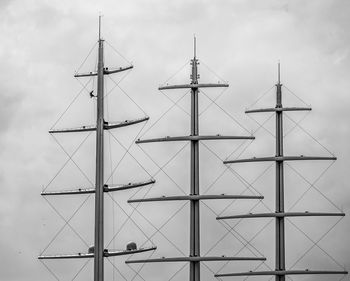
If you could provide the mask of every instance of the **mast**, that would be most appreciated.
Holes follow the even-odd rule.
[[[282,216],[280,217],[276,217],[276,224],[275,231],[276,243],[275,247],[276,253],[276,270],[281,271],[285,270],[285,231],[284,217]],[[275,163],[276,169],[276,206],[275,213],[284,213],[284,162],[280,161]],[[283,124],[282,111],[276,111],[276,157],[283,157]],[[278,82],[276,85],[276,108],[282,108],[282,92],[280,80],[280,63],[278,63]],[[276,275],[276,281],[285,281],[285,275]]]
[[[301,161],[310,160],[314,161],[331,160],[336,160],[336,157],[310,156],[285,156],[283,152],[283,111],[310,111],[311,107],[283,107],[282,102],[282,86],[280,78],[280,62],[278,62],[278,81],[276,85],[276,104],[275,108],[267,108],[247,110],[245,113],[254,113],[275,112],[276,128],[276,149],[274,157],[256,157],[247,159],[229,160],[223,162],[226,164],[241,163],[275,161],[276,172],[275,177],[275,213],[259,213],[217,217],[218,220],[225,219],[270,218],[271,217],[275,218],[275,270],[265,271],[255,271],[232,273],[216,274],[215,277],[250,276],[270,275],[275,276],[275,281],[285,281],[287,275],[314,275],[337,274],[347,274],[347,271],[321,270],[286,270],[285,259],[285,217],[313,217],[326,216],[330,217],[345,216],[342,212],[338,213],[320,212],[285,212],[284,205],[284,161]]]
[[[128,200],[129,203],[146,202],[190,201],[190,219],[189,256],[153,258],[151,259],[127,260],[126,264],[139,263],[188,262],[190,266],[189,271],[189,281],[200,281],[200,263],[212,261],[261,261],[266,260],[265,257],[215,256],[201,256],[200,249],[200,200],[259,199],[263,199],[263,196],[249,195],[210,194],[200,195],[199,172],[199,142],[209,140],[242,140],[254,139],[254,136],[245,136],[223,135],[218,134],[214,135],[200,135],[199,128],[199,117],[198,104],[200,88],[207,88],[228,87],[228,83],[199,83],[198,67],[199,63],[196,54],[196,37],[194,37],[194,55],[191,61],[191,75],[189,84],[169,85],[159,87],[159,90],[190,89],[191,101],[190,136],[170,136],[159,138],[137,140],[136,143],[140,144],[144,143],[163,142],[190,141],[190,178],[189,195],[181,196],[166,196],[147,198],[134,199]]]
[[[37,259],[69,259],[94,258],[94,281],[104,281],[104,257],[128,255],[156,250],[156,246],[137,248],[135,243],[130,247],[125,250],[112,250],[104,249],[104,192],[117,192],[150,185],[155,183],[154,179],[147,180],[142,182],[130,182],[126,184],[106,184],[104,178],[104,131],[120,128],[144,122],[149,120],[149,116],[131,120],[125,120],[117,122],[106,122],[104,118],[104,76],[128,70],[133,68],[133,66],[120,67],[109,69],[104,67],[104,41],[101,37],[101,16],[99,16],[98,54],[97,71],[85,73],[76,73],[73,77],[88,77],[97,76],[97,93],[95,96],[90,93],[90,97],[96,97],[97,101],[97,113],[95,125],[82,126],[77,128],[59,129],[53,129],[48,132],[52,134],[59,133],[70,133],[96,131],[96,158],[95,163],[96,167],[95,182],[95,186],[90,188],[82,188],[70,190],[48,191],[44,191],[40,194],[44,196],[73,195],[95,193],[94,245],[90,247],[86,253],[67,254],[41,255]]]
[[[200,257],[200,213],[199,200],[190,200],[190,256],[195,257]],[[190,186],[190,195],[199,195],[199,141],[195,139],[191,140],[190,152],[191,156],[190,163],[191,170],[190,175],[191,175]],[[198,103],[198,88],[191,88],[191,136],[198,136],[199,132]],[[194,37],[194,56],[192,61],[191,59],[192,69],[191,80],[191,84],[195,85],[198,84],[198,61],[196,57],[196,37]],[[200,281],[200,265],[199,261],[190,261],[190,281]]]
[[[94,252],[95,250],[94,261],[94,281],[103,281],[104,277],[104,261],[103,257],[104,249],[104,189],[103,191],[104,183],[104,72],[103,44],[104,42],[101,38],[101,14],[99,17],[99,28],[98,51],[97,87],[97,110],[96,133],[96,164],[95,187],[95,244]]]

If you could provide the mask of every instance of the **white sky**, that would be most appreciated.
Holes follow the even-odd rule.
[[[170,101],[157,91],[158,87],[192,57],[192,39],[194,32],[197,37],[202,81],[218,82],[216,78],[205,68],[206,64],[231,85],[217,103],[252,132],[257,125],[244,115],[244,110],[276,82],[276,66],[279,59],[282,64],[282,83],[314,108],[301,125],[339,158],[317,185],[319,189],[348,214],[350,206],[350,195],[347,178],[350,162],[349,136],[349,88],[350,4],[347,0],[301,1],[162,1],[158,0],[144,1],[0,1],[0,28],[1,32],[0,57],[1,64],[0,143],[0,264],[1,280],[55,280],[36,258],[64,223],[40,196],[41,189],[47,185],[66,160],[65,154],[47,132],[82,87],[72,76],[97,40],[97,19],[99,11],[103,13],[103,37],[134,64],[135,68],[121,84],[122,88],[138,102],[151,118],[148,127],[171,106]],[[319,244],[349,270],[350,252],[349,240],[350,219],[346,217]],[[214,105],[203,117],[201,129],[207,133],[224,133],[247,134]],[[188,120],[183,111],[176,109],[144,135],[150,137],[188,133]],[[72,126],[94,122],[92,102],[84,92],[57,126]],[[116,88],[110,95],[108,113],[112,121],[144,115]],[[321,147],[314,143],[297,128],[286,143],[286,150],[299,154],[328,154]],[[67,228],[47,252],[54,253],[85,251],[85,245]],[[72,224],[88,243],[92,242],[93,201],[87,203]],[[187,252],[187,211],[171,223],[164,233]],[[303,254],[303,249],[313,245],[289,225],[287,266]],[[69,165],[49,188],[71,188],[88,183],[73,165]],[[273,153],[273,140],[265,130],[258,130],[257,139],[242,156],[262,156]],[[159,226],[180,204],[160,204],[141,206],[142,213]],[[203,216],[208,221],[203,230],[203,253],[224,231],[206,208],[202,206]],[[167,170],[184,188],[188,188],[188,147]],[[339,268],[316,247],[295,268]],[[93,181],[94,139],[92,134],[75,160]],[[204,171],[201,180],[206,187],[224,167],[202,146]],[[294,210],[336,211],[333,207],[316,192],[311,192]],[[294,221],[316,240],[337,220],[307,219],[307,224],[299,220]],[[148,179],[132,160],[126,158],[116,176],[118,182]],[[180,266],[160,265],[145,266],[142,275],[146,280],[167,280]],[[142,147],[160,163],[165,163],[182,145],[156,144]],[[271,223],[269,230],[253,243],[269,260],[267,264],[273,267],[273,228]],[[48,264],[62,280],[71,280],[82,263],[54,261]],[[179,194],[177,190],[161,172],[156,178],[157,182],[148,195]],[[272,170],[256,187],[266,198],[266,204],[274,209]],[[72,199],[60,198],[50,200],[67,218],[84,198]],[[141,244],[146,240],[132,224],[128,224],[115,247],[124,247],[126,241],[134,240]],[[293,173],[285,172],[288,182],[290,203],[307,188]],[[180,255],[157,234],[152,241],[159,246],[154,256]],[[294,166],[312,181],[327,164]],[[158,168],[136,147],[131,150],[152,176]],[[257,221],[244,223],[237,231],[249,238],[264,224]],[[247,164],[236,169],[250,181],[266,166],[251,166]],[[115,134],[126,146],[143,126],[138,125],[133,129],[126,129]],[[237,252],[238,245],[230,235],[214,254]],[[119,66],[128,64],[106,46],[106,66]],[[223,159],[238,145],[225,141],[222,146],[208,143]],[[74,151],[84,135],[75,138],[63,137],[58,138],[68,152]],[[230,264],[223,272],[254,269],[256,262],[245,265]],[[155,230],[136,214],[134,218],[149,236]],[[91,261],[76,280],[92,280]],[[253,203],[244,202],[231,209],[231,213],[247,212]],[[130,192],[115,198],[129,213],[132,209],[124,202],[134,193]],[[187,82],[189,65],[170,82]],[[114,165],[118,160],[122,152],[116,143],[111,145]],[[116,262],[126,276],[133,276],[133,272],[119,258]],[[256,106],[273,106],[273,92]],[[89,72],[94,65],[95,52],[81,69]],[[224,190],[220,184],[211,191],[238,193],[242,188]],[[106,240],[111,239],[113,223],[106,224]],[[211,273],[203,266],[203,280],[214,280]],[[207,204],[219,212],[223,208],[218,202]],[[115,212],[116,227],[121,224],[118,216],[123,217],[121,210]],[[171,91],[168,96],[176,100],[182,93]],[[222,181],[222,185],[232,184],[235,179],[228,177]],[[317,277],[305,279],[299,277],[292,280],[330,280]],[[186,268],[176,278],[188,278]],[[286,96],[286,101],[300,105],[297,100]],[[110,264],[106,261],[106,275],[111,273]],[[105,208],[110,212],[113,207],[109,201]],[[186,99],[180,104],[187,110],[188,106]],[[266,127],[274,131],[273,120]],[[212,267],[215,272],[221,266],[215,263]],[[252,255],[250,251],[243,251],[240,255]],[[107,80],[107,90],[114,82]],[[113,220],[113,215],[109,213],[106,220]],[[116,82],[122,76],[115,75]],[[296,115],[296,121],[304,115]],[[292,125],[286,121],[286,129]],[[115,278],[122,278],[115,272]],[[205,97],[202,106],[207,104]],[[268,239],[271,247],[265,244]]]

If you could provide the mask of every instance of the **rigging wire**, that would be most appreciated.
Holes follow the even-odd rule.
[[[91,134],[91,131],[83,140],[73,152],[62,166],[54,176],[45,187],[42,191],[44,192],[51,184],[70,161],[71,159],[76,153],[85,142]]]
[[[298,199],[296,203],[291,207],[293,207],[305,196],[306,192],[312,188],[316,191],[339,211],[342,212],[342,210],[330,199],[315,186],[315,184],[328,170],[335,162],[336,161],[332,161],[332,163],[327,167],[324,170],[316,180],[316,182],[311,182],[304,177],[299,171],[289,164],[287,162],[286,165],[287,165],[301,178],[308,184],[310,185],[309,189],[304,193],[303,193],[301,198]]]
[[[120,81],[118,84],[113,78],[112,79],[109,75],[108,77],[115,85],[115,86],[119,88],[123,94],[129,98],[137,107],[138,108],[146,115],[147,115],[147,114],[137,102],[136,104],[136,101],[128,94],[127,93],[124,89],[119,86]]]
[[[114,51],[121,57],[129,64],[132,65],[132,62],[130,61],[124,56],[112,45],[106,40],[105,39],[105,43]]]
[[[173,103],[173,105],[166,110],[150,127],[139,137],[141,138],[151,129],[168,113],[171,109],[175,107],[178,103],[179,102],[186,96],[189,91],[188,90],[185,94],[180,97],[177,101]]]
[[[337,222],[331,226],[331,228],[319,239],[315,242],[309,235],[307,235],[305,231],[304,231],[289,219],[287,217],[288,222],[290,223],[309,240],[314,244],[303,254],[295,261],[291,267],[291,269],[303,258],[316,246],[324,253],[337,265],[344,270],[345,270],[345,267],[342,265],[331,255],[319,245],[318,244],[330,231],[334,229],[337,224],[344,218],[343,217],[339,218]]]
[[[51,127],[50,129],[51,131],[62,118],[74,103],[84,90],[86,90],[86,88],[91,81],[92,78],[90,78],[85,84],[81,84],[83,87],[73,99],[63,112]],[[78,81],[81,83],[79,80]]]
[[[44,249],[41,253],[41,256],[44,253],[55,240],[62,231],[75,215],[82,207],[87,201],[90,198],[91,194],[89,194],[78,207],[74,212],[72,216],[69,217],[69,219],[65,220],[65,223],[54,236],[52,239]],[[50,202],[45,198],[49,204],[51,206]],[[87,242],[82,241],[85,243]]]
[[[286,114],[284,115],[291,121],[299,128],[304,132],[310,137],[318,144],[329,153],[333,156],[335,156],[334,153],[333,153],[323,145],[314,137],[305,129],[299,124],[291,118]]]
[[[290,89],[283,85],[282,87],[284,88],[290,93],[294,96],[300,101],[303,103],[305,104],[303,105],[310,106],[310,104],[308,104],[302,99],[292,91]]]
[[[79,166],[74,160],[72,155],[71,157],[69,154],[63,146],[57,139],[57,138],[52,135],[52,136],[57,143],[67,156],[69,157],[71,162],[73,162],[74,165],[78,168],[81,173],[86,179],[86,180],[90,182],[89,183],[93,185],[93,183],[86,174]]]
[[[180,150],[172,157],[170,159],[166,164],[162,166],[158,165],[158,163],[141,147],[143,146],[139,146],[140,148],[144,153],[159,169],[156,173],[157,174],[161,171],[171,180],[182,193],[186,195],[186,193],[174,179],[164,170],[164,167],[172,161],[183,149],[189,145],[187,142],[186,144],[182,146]],[[154,174],[153,176],[155,176]]]
[[[207,70],[213,74],[223,82],[227,83],[228,81],[219,76],[213,69],[211,69],[201,58],[200,62]]]
[[[78,271],[74,276],[72,280],[71,278],[71,281],[74,281],[82,271],[87,265],[90,261],[90,259],[88,259]]]
[[[250,131],[244,126],[235,118],[218,104],[208,95],[204,92],[206,91],[201,90],[201,93],[205,94],[203,95],[205,96],[210,100],[220,109],[232,120],[240,127],[248,133],[250,133]]]
[[[98,44],[98,40],[97,42],[95,42],[93,46],[88,53],[88,54],[78,68],[78,71],[77,69],[76,73],[80,70],[87,60],[97,45]]]
[[[49,272],[57,281],[61,281],[60,280],[57,276],[51,269],[51,268],[48,267],[50,266],[46,265],[46,264],[43,260],[39,260]]]

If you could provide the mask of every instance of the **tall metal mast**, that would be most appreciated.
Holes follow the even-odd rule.
[[[200,211],[199,200],[190,200],[190,256],[195,257],[200,257]],[[199,195],[199,141],[196,139],[191,139],[191,147],[190,151],[191,155],[191,165],[190,163],[191,170],[190,174],[191,176],[190,185],[191,195]],[[191,136],[198,136],[199,132],[198,103],[198,88],[191,88]],[[196,56],[196,37],[194,37],[194,56],[191,62],[192,66],[191,83],[193,85],[198,85],[198,67],[197,69],[198,62]],[[190,281],[200,281],[200,265],[199,261],[190,261]]]
[[[136,260],[129,260],[125,263],[143,263],[166,262],[189,262],[190,266],[189,273],[189,281],[200,281],[200,263],[203,261],[246,261],[266,260],[264,257],[211,256],[201,256],[200,251],[200,200],[207,200],[234,199],[263,199],[263,196],[235,195],[228,195],[224,194],[216,195],[201,195],[199,181],[199,141],[219,140],[255,139],[253,136],[231,136],[233,135],[224,136],[219,134],[215,135],[199,135],[199,119],[198,104],[199,88],[229,87],[227,83],[220,83],[216,84],[210,83],[199,83],[198,65],[199,63],[196,54],[196,38],[194,38],[194,56],[191,62],[191,70],[190,84],[171,85],[159,87],[159,90],[184,89],[190,89],[191,101],[191,111],[190,132],[190,136],[180,136],[139,140],[135,143],[169,142],[178,141],[190,141],[190,194],[182,196],[165,196],[149,198],[145,198],[128,200],[129,203],[144,202],[160,202],[186,200],[190,201],[190,241],[189,257],[172,257]]]
[[[215,274],[216,277],[241,276],[266,275],[275,275],[275,281],[285,281],[286,275],[298,275],[321,274],[347,274],[347,271],[317,270],[286,270],[285,259],[285,217],[325,216],[344,216],[344,213],[310,212],[285,212],[284,205],[284,161],[319,160],[336,160],[336,157],[302,156],[284,156],[283,149],[283,111],[311,111],[310,107],[282,107],[282,85],[280,79],[280,63],[278,63],[278,81],[276,85],[276,104],[275,108],[268,108],[248,110],[245,112],[248,113],[275,112],[276,122],[276,150],[275,157],[256,157],[249,159],[230,160],[223,163],[228,164],[250,162],[257,162],[274,161],[276,168],[275,190],[276,196],[275,209],[275,213],[267,213],[238,215],[218,217],[219,220],[224,219],[260,218],[274,217],[276,221],[275,228],[275,271],[255,271],[236,273]]]
[[[276,270],[285,270],[285,244],[284,221],[284,217],[276,217],[276,244],[275,248],[276,252]],[[275,213],[284,213],[284,162],[280,161],[275,163],[276,167],[276,206]],[[276,157],[283,157],[283,126],[282,111],[276,111]],[[278,82],[276,85],[276,108],[282,108],[282,92],[280,80],[280,63],[278,63]],[[276,275],[276,281],[285,281],[285,275]]]
[[[81,132],[96,131],[96,161],[95,188],[81,188],[73,190],[53,191],[44,191],[40,194],[44,196],[53,195],[95,194],[95,213],[94,236],[94,245],[89,248],[87,253],[49,255],[40,255],[38,259],[67,259],[94,258],[94,281],[104,281],[104,258],[108,257],[126,255],[156,250],[155,246],[140,248],[133,247],[125,250],[112,250],[104,249],[104,193],[120,191],[141,187],[155,183],[155,179],[151,179],[141,182],[122,184],[113,184],[109,185],[104,182],[104,131],[123,127],[135,124],[149,120],[148,116],[137,119],[129,120],[124,120],[120,122],[106,122],[104,118],[104,76],[128,70],[133,68],[133,66],[121,67],[110,69],[104,67],[104,41],[101,37],[101,16],[99,16],[98,58],[97,71],[85,73],[78,73],[73,76],[78,77],[86,77],[97,76],[97,95],[92,97],[96,97],[97,101],[97,112],[96,125],[87,126],[83,126],[76,128],[50,130],[49,133],[60,133]]]
[[[103,44],[104,42],[101,38],[101,16],[99,16],[99,29],[98,52],[97,86],[97,110],[96,133],[96,165],[95,188],[96,188],[95,195],[95,234],[94,277],[94,281],[103,281],[104,273],[104,261],[103,257],[104,249],[104,177],[104,72]]]

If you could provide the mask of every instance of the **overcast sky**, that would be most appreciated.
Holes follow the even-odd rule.
[[[97,40],[98,13],[103,13],[102,35],[106,40],[105,66],[125,66],[131,61],[134,67],[117,88],[112,80],[106,77],[106,91],[113,89],[107,100],[106,119],[113,121],[150,116],[149,123],[106,134],[106,179],[123,155],[121,144],[128,147],[140,131],[146,137],[189,134],[188,95],[151,128],[158,118],[172,106],[170,99],[179,99],[186,92],[172,91],[165,96],[156,89],[171,77],[168,84],[189,82],[189,61],[193,55],[193,33],[197,36],[199,67],[202,82],[228,82],[231,87],[200,118],[202,133],[248,135],[259,127],[255,121],[244,115],[245,108],[250,107],[265,91],[270,90],[254,107],[274,106],[274,85],[277,80],[277,61],[281,60],[284,105],[312,106],[312,111],[300,124],[324,146],[339,158],[316,184],[319,192],[312,188],[298,204],[292,205],[309,187],[295,172],[300,171],[309,183],[315,181],[329,163],[293,164],[286,168],[286,207],[296,211],[338,211],[331,201],[348,215],[320,241],[320,248],[314,247],[295,265],[295,269],[340,269],[333,259],[350,270],[349,216],[350,194],[347,175],[350,165],[349,130],[350,4],[347,0],[299,1],[272,0],[220,1],[90,1],[14,1],[2,0],[0,4],[0,27],[1,33],[0,56],[0,119],[0,280],[56,280],[36,258],[65,223],[39,194],[46,187],[51,190],[90,186],[94,179],[94,135],[57,136],[57,140],[69,155],[87,137],[74,159],[83,173],[71,162],[55,177],[68,157],[48,131],[89,79],[76,80],[73,75],[76,70],[91,71],[96,63],[96,47],[82,66],[80,66]],[[142,204],[132,217],[142,231],[129,221],[108,248],[124,248],[127,241],[134,240],[140,245],[155,244],[159,247],[152,257],[181,255],[188,252],[188,205],[161,231],[180,249],[175,248],[145,220],[144,215],[154,226],[158,227],[182,205],[177,203]],[[144,180],[154,177],[158,182],[150,188],[144,188],[134,197],[181,194],[181,190],[146,156],[145,151],[161,166],[186,144],[164,144],[133,146],[129,152],[143,165],[143,169],[128,154],[108,182],[121,183]],[[253,165],[245,164],[226,172],[207,193],[264,194],[266,207],[260,202],[252,212],[274,210],[274,169],[266,164]],[[93,197],[49,198],[50,202],[67,220],[83,200],[88,199],[71,223],[86,243],[82,242],[68,226],[46,250],[45,254],[84,252],[93,242]],[[210,255],[236,255],[244,241],[250,239],[269,221],[254,220],[243,222],[236,228],[236,236],[229,234],[210,252],[211,246],[226,233],[226,229],[214,219],[229,203],[212,202],[202,206],[202,255],[208,251]],[[316,242],[339,218],[294,220],[287,225],[287,267],[291,266],[314,244],[296,229],[295,224]],[[205,143],[201,147],[201,190],[205,191],[225,169],[220,159],[228,157],[242,142],[225,142],[221,144]],[[95,102],[87,96],[96,85],[92,80],[55,127],[64,127],[93,124]],[[293,129],[293,123],[287,118],[285,132],[294,129],[286,137],[286,152],[308,155],[330,155],[327,151],[299,128]],[[274,118],[266,122],[266,130],[260,129],[255,133],[256,141],[243,144],[231,157],[268,156],[274,154],[274,140],[269,133],[274,131]],[[106,244],[133,209],[125,201],[133,195],[133,191],[113,196],[119,205],[112,204],[110,196],[106,197]],[[238,255],[264,255],[269,260],[258,269],[274,268],[273,222]],[[189,148],[187,145],[164,170],[185,193],[189,193]],[[142,268],[141,275],[146,280],[168,280],[182,265],[151,264]],[[46,263],[61,280],[71,280],[86,261],[54,261]],[[255,203],[244,201],[230,206],[224,214],[248,213]],[[252,270],[260,264],[255,262],[228,264],[221,272]],[[207,264],[202,269],[203,280],[214,280],[213,274],[222,264]],[[131,280],[134,276],[133,270],[124,265],[124,258],[114,260],[123,275]],[[106,260],[106,279],[122,280],[121,275]],[[76,280],[92,280],[92,262],[88,262]],[[200,106],[203,110],[211,103],[205,95],[216,97],[222,92],[215,90],[202,93]],[[253,184],[255,190],[248,191],[234,173],[239,173],[249,184],[266,169],[266,173]],[[184,267],[173,280],[188,278],[188,267]],[[331,280],[323,277],[293,277],[293,280]],[[271,115],[252,116],[261,123]],[[288,117],[300,120],[305,115],[289,113]],[[116,83],[125,76],[119,74],[112,77]],[[123,92],[135,99],[142,112]],[[246,130],[234,122],[234,117]],[[303,100],[297,99],[287,88]]]

